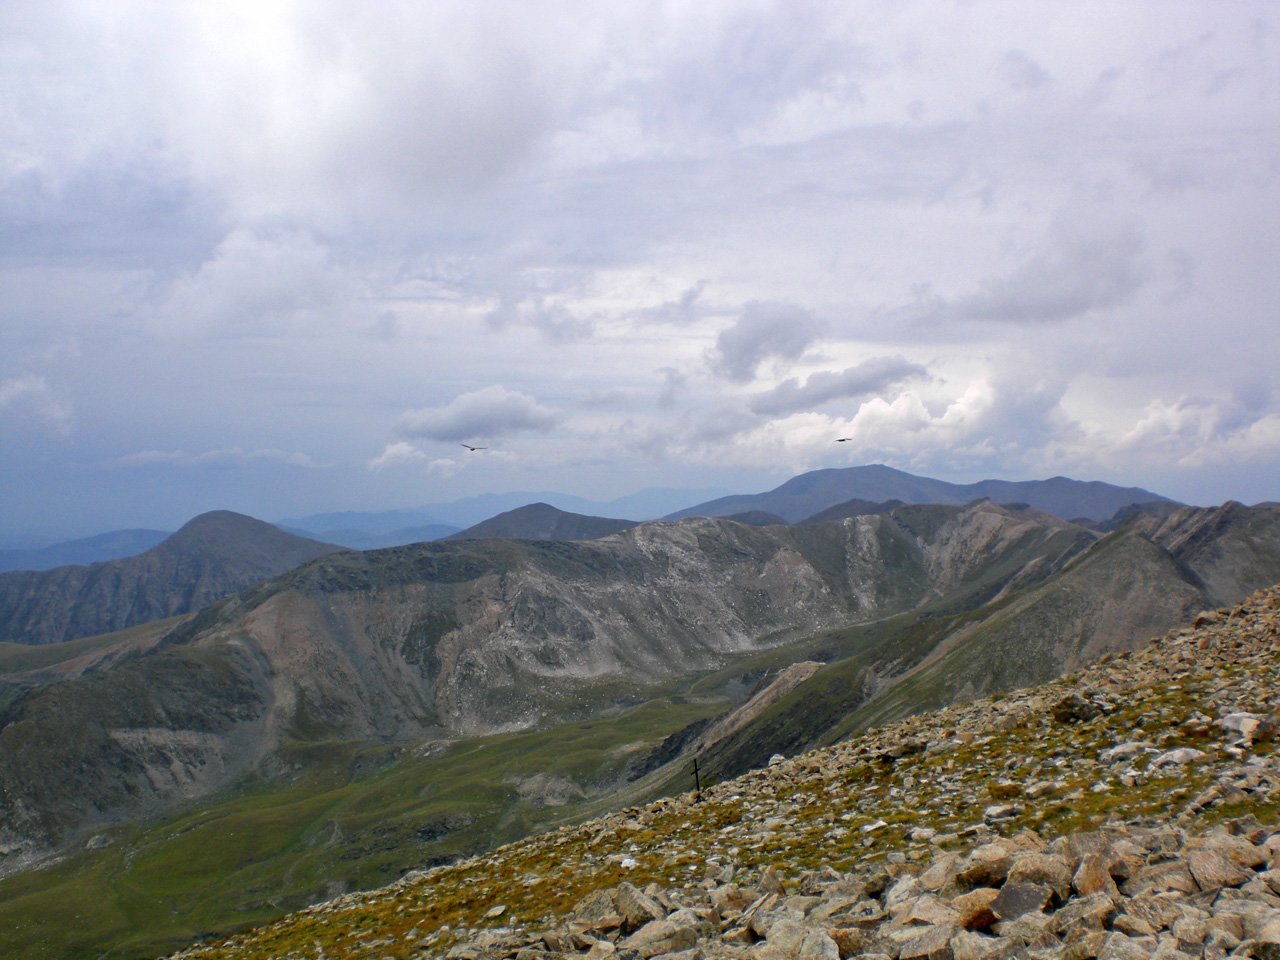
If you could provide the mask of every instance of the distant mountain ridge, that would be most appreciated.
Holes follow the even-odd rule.
[[[999,504],[1022,503],[1063,519],[1107,520],[1122,508],[1141,502],[1174,502],[1165,497],[1137,487],[1120,487],[1098,481],[1079,481],[1060,476],[1041,481],[984,480],[973,484],[958,484],[917,476],[881,464],[817,470],[796,476],[769,492],[723,497],[672,513],[665,518],[673,520],[696,516],[726,516],[754,511],[773,513],[792,523],[799,522],[853,498],[874,503],[896,500],[909,504],[964,504],[983,497]]]
[[[41,571],[69,565],[82,565],[133,556],[152,548],[170,536],[169,532],[146,529],[128,529],[107,532],[90,537],[61,542],[38,548],[0,550],[0,572],[18,570]]]
[[[637,521],[589,516],[562,511],[546,503],[535,503],[508,511],[445,538],[451,540],[498,538],[541,540],[592,540],[618,533],[638,525]]]
[[[192,611],[254,583],[341,548],[295,536],[262,521],[228,511],[213,511],[196,517],[159,544],[138,555],[84,566],[66,566],[44,571],[14,571],[0,574],[0,642],[43,644],[99,634]]]
[[[560,510],[592,516],[643,521],[661,518],[681,505],[719,491],[659,487],[648,488],[608,501],[600,501],[554,491],[522,491],[482,494],[447,502],[429,503],[419,508],[369,512],[349,511],[316,514],[279,520],[276,525],[315,537],[330,531],[388,536],[411,528],[452,527],[443,536],[488,520],[498,514],[539,502],[546,503]]]

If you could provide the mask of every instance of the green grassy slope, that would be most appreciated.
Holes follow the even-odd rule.
[[[144,826],[122,826],[99,836],[110,845],[83,852],[54,865],[0,880],[0,956],[48,960],[152,957],[207,934],[229,932],[341,892],[388,882],[407,870],[470,854],[560,823],[585,817],[608,804],[601,796],[623,777],[629,759],[689,722],[722,711],[723,700],[664,697],[617,716],[545,730],[408,748],[340,743],[301,744],[282,754],[274,780],[255,780],[179,816]],[[550,806],[537,795],[549,778],[560,794],[581,795],[575,802]]]

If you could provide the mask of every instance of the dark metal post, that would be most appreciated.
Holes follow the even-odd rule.
[[[693,770],[695,779],[696,793],[695,800],[700,801],[701,797],[701,791],[700,776],[697,757],[695,757],[693,761]]]

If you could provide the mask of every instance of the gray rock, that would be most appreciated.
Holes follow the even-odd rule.
[[[1052,891],[1047,887],[1039,884],[1008,882],[1001,888],[998,895],[991,903],[991,910],[1001,920],[1012,920],[1029,913],[1040,912],[1047,906],[1052,896]]]

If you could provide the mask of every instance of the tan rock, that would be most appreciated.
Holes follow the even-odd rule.
[[[667,913],[656,900],[630,883],[624,882],[617,887],[615,896],[618,913],[622,916],[624,932],[636,931],[653,921],[665,918]]]
[[[925,927],[908,940],[902,943],[899,953],[899,960],[954,960],[950,943],[957,930],[952,924]]]
[[[1145,893],[1158,893],[1170,891],[1188,894],[1198,893],[1199,889],[1185,861],[1171,861],[1145,867],[1138,870],[1132,878],[1124,883],[1121,888],[1123,893],[1128,896],[1135,896]]]
[[[1119,891],[1109,869],[1110,856],[1109,852],[1091,852],[1083,856],[1071,880],[1071,886],[1080,896],[1088,896],[1101,893],[1113,897],[1119,896]]]
[[[1227,854],[1215,849],[1191,850],[1187,857],[1187,864],[1193,878],[1201,890],[1211,890],[1226,887],[1239,886],[1252,877],[1252,872],[1234,862]]]
[[[1071,890],[1072,873],[1066,859],[1057,854],[1033,852],[1023,852],[1015,857],[1009,871],[1006,883],[1030,883],[1047,887],[1053,891],[1055,901],[1060,903],[1066,900]]]
[[[959,895],[950,901],[950,905],[955,911],[958,925],[967,931],[986,931],[999,919],[990,907],[999,894],[997,889],[989,887],[979,887],[967,893]]]
[[[641,957],[648,958],[691,948],[697,943],[696,931],[691,927],[664,919],[651,921],[637,930],[622,943],[623,948],[639,953]]]
[[[956,925],[959,920],[958,911],[948,902],[933,894],[925,894],[912,901],[902,916],[903,921],[909,923],[936,925]]]

